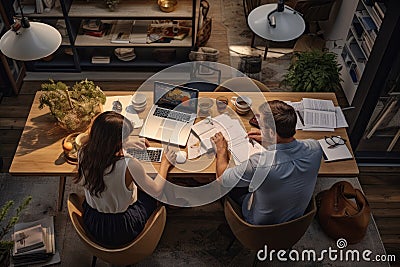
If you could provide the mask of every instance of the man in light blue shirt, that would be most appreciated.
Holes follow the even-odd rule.
[[[275,100],[264,104],[260,107],[261,115],[260,124],[261,130],[248,132],[249,137],[263,144],[267,150],[259,154],[254,154],[246,161],[232,168],[228,168],[229,154],[226,141],[220,132],[211,138],[216,148],[216,168],[217,180],[225,186],[236,185],[228,195],[242,206],[242,213],[245,220],[252,224],[261,225],[282,223],[299,217],[303,215],[313,193],[322,157],[322,150],[317,140],[297,140],[294,138],[297,118],[294,108],[281,101]],[[264,142],[269,138],[276,139],[276,146]],[[272,113],[276,131],[268,118],[268,113]]]

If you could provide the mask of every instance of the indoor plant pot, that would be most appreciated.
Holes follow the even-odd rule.
[[[332,92],[341,88],[341,84],[340,71],[343,67],[337,62],[335,53],[321,51],[317,50],[302,52],[296,52],[294,58],[289,67],[288,72],[284,77],[283,84],[291,87],[293,91],[312,92]]]
[[[51,79],[49,83],[42,84],[42,90],[43,92],[40,97],[40,103],[39,107],[41,110],[44,106],[48,106],[52,115],[56,118],[61,127],[69,131],[84,131],[90,123],[93,117],[101,111],[101,105],[105,103],[106,97],[102,90],[91,81],[83,80],[75,84],[71,89],[65,84],[61,82],[55,82]]]

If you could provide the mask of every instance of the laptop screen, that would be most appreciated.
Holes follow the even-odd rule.
[[[154,103],[161,107],[182,112],[195,114],[197,113],[198,95],[198,90],[178,85],[174,85],[166,83],[156,81],[154,84]]]

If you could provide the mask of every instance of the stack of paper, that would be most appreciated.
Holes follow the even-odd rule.
[[[239,120],[230,118],[226,113],[213,118],[207,118],[192,126],[193,131],[200,142],[201,146],[195,146],[196,143],[192,136],[188,142],[189,146],[189,159],[199,156],[215,148],[210,138],[220,131],[227,141],[228,145],[228,148],[232,154],[236,165],[242,163],[255,153],[263,151],[264,149],[261,145],[256,142],[250,143],[246,132],[240,123]],[[190,150],[197,149],[195,152]]]
[[[297,117],[297,122],[296,129],[300,129],[306,131],[334,131],[335,128],[348,127],[346,120],[342,111],[340,107],[335,107],[331,100],[324,100],[316,99],[304,98],[299,102],[292,102],[288,101],[286,103],[292,106],[296,111]]]

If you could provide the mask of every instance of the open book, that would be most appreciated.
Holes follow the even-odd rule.
[[[215,148],[210,138],[220,131],[227,141],[229,150],[231,152],[236,165],[241,163],[248,159],[252,155],[259,152],[262,152],[264,149],[258,142],[250,142],[244,129],[238,119],[232,119],[226,114],[222,114],[214,118],[207,118],[199,122],[192,126],[192,130],[200,140],[201,143],[200,154],[201,155]]]

